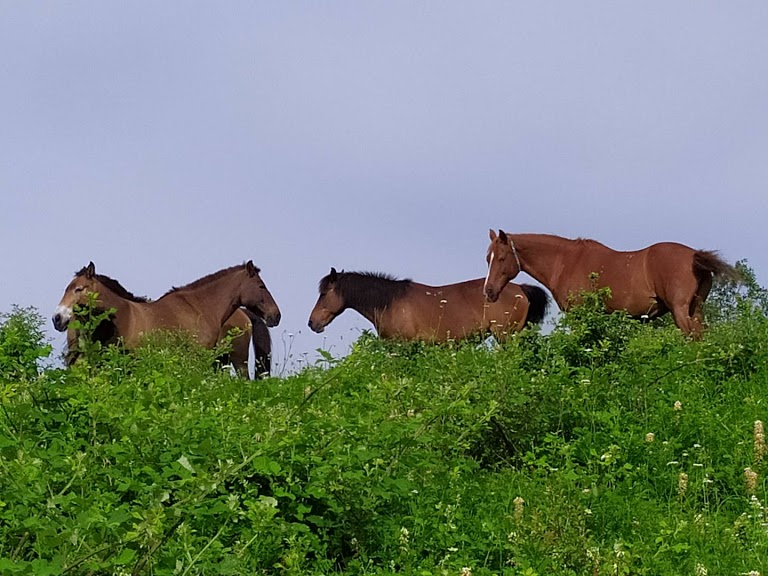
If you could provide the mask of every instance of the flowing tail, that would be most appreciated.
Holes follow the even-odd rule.
[[[695,275],[700,279],[705,276],[716,277],[723,277],[737,282],[742,279],[737,269],[732,266],[722,259],[716,251],[711,251],[699,250],[694,253],[693,260],[693,270]]]
[[[548,310],[550,303],[550,299],[546,292],[541,287],[525,284],[519,285],[529,301],[528,313],[526,319],[526,326],[530,323],[538,324],[542,322]]]
[[[271,351],[272,345],[270,333],[263,319],[253,314],[246,310],[246,313],[252,321],[252,344],[255,358],[254,373],[254,378],[257,379],[263,376],[269,376],[271,372]]]

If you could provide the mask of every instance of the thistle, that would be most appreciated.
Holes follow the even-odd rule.
[[[522,518],[525,501],[522,497],[518,496],[513,500],[514,508],[514,516],[516,521],[520,521]]]
[[[746,489],[748,494],[754,494],[756,490],[757,486],[757,481],[758,477],[757,473],[753,471],[750,467],[744,468],[744,473]]]
[[[761,420],[756,420],[754,423],[754,457],[756,466],[760,464],[768,449],[766,445],[764,429],[763,424]]]

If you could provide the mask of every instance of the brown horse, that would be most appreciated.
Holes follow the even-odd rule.
[[[211,348],[234,326],[244,333],[234,339],[231,359],[238,373],[247,375],[248,344],[252,330],[257,374],[268,371],[271,341],[265,325],[274,326],[280,321],[280,311],[259,276],[259,271],[250,261],[246,265],[232,267],[207,276],[181,288],[175,288],[154,302],[134,296],[113,279],[96,273],[93,262],[79,271],[68,287],[53,317],[54,327],[60,331],[67,329],[75,305],[83,304],[89,291],[98,293],[99,309],[116,309],[114,318],[97,326],[94,336],[104,343],[112,343],[121,338],[128,349],[135,347],[144,332],[155,329],[182,328],[193,333],[201,345]],[[71,348],[78,337],[68,331],[68,343]],[[238,307],[246,306],[245,311]]]
[[[231,351],[220,359],[222,365],[231,364],[239,376],[245,378],[249,377],[248,365],[249,349],[252,344],[254,356],[254,379],[270,375],[271,369],[271,338],[268,328],[262,318],[243,308],[239,308],[222,326],[219,337],[220,343],[234,328],[238,333],[231,341]]]
[[[685,334],[699,337],[703,327],[702,306],[711,288],[714,276],[724,275],[737,278],[737,271],[712,251],[695,250],[682,244],[668,242],[658,243],[637,251],[618,252],[594,240],[582,239],[572,240],[553,235],[537,234],[507,234],[502,230],[497,234],[491,229],[487,260],[489,268],[485,283],[485,292],[489,301],[495,302],[510,280],[523,270],[548,288],[561,310],[567,310],[581,291],[605,287],[610,288],[610,297],[606,302],[607,311],[624,310],[631,316],[654,318],[671,311],[676,324]]]
[[[308,324],[312,330],[319,333],[337,316],[348,308],[354,309],[372,323],[380,337],[387,339],[418,340],[441,342],[451,339],[462,339],[474,334],[491,333],[501,340],[510,332],[521,330],[528,322],[537,323],[543,319],[549,302],[547,294],[540,287],[511,284],[497,304],[486,303],[482,290],[484,279],[479,279],[437,287],[421,284],[408,280],[398,280],[385,274],[365,272],[337,272],[333,267],[329,274],[320,280],[319,287],[320,295],[311,313]]]
[[[238,373],[244,377],[248,377],[248,365],[249,343],[252,344],[254,356],[254,378],[257,379],[263,376],[269,376],[271,372],[271,336],[263,318],[244,308],[240,308],[230,318],[222,328],[220,339],[224,337],[233,328],[237,328],[243,333],[233,339],[230,360]],[[250,334],[250,338],[246,337]]]
[[[255,360],[255,378],[270,374],[271,366],[271,338],[268,330],[263,320],[244,309],[240,308],[226,321],[220,332],[218,343],[222,342],[234,328],[238,333],[230,342],[231,350],[220,358],[221,365],[231,364],[239,376],[245,378],[249,377],[248,365],[249,349],[252,343]],[[114,321],[110,318],[100,322],[93,331],[92,339],[101,343],[102,346],[117,344],[119,339]],[[76,330],[69,326],[67,330],[67,350],[65,356],[65,362],[69,366],[75,363],[80,356],[79,347],[80,331]],[[111,281],[122,288],[117,281],[107,276],[98,274],[100,281],[106,283]],[[133,297],[134,301],[150,302],[145,297]]]

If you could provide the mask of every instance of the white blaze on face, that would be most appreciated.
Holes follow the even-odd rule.
[[[488,270],[485,281],[484,286],[484,290],[487,289],[487,286],[490,275],[491,267],[494,257],[494,253],[492,250],[491,253],[488,265]]]
[[[62,324],[64,325],[68,324],[71,318],[72,314],[72,308],[65,306],[59,305],[55,310],[54,315],[60,318]]]

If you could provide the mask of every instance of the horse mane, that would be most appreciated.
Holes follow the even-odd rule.
[[[584,244],[589,245],[597,245],[604,246],[602,243],[596,240],[590,238],[578,237],[574,239],[574,242],[584,245]]]
[[[121,298],[135,302],[144,303],[150,302],[150,299],[144,296],[136,296],[125,288],[116,280],[108,276],[97,273],[94,276],[96,279]],[[87,267],[84,267],[75,273],[75,277],[85,276]]]
[[[336,291],[344,300],[348,307],[365,310],[386,308],[395,300],[401,297],[413,283],[411,279],[399,279],[389,274],[377,272],[346,272],[342,271],[337,273],[334,286]],[[319,285],[319,293],[325,293],[331,283],[331,273],[320,280]]]
[[[208,284],[238,269],[242,268],[246,264],[239,264],[211,273],[183,286],[177,287],[173,287],[162,296],[163,297],[173,293],[185,290],[198,288]],[[256,273],[260,273],[260,269],[256,267]]]

